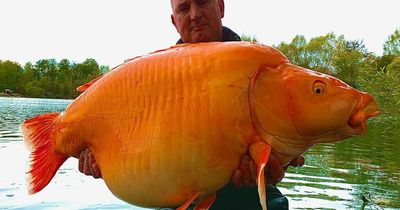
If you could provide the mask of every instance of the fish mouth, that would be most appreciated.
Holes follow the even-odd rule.
[[[378,109],[376,102],[370,94],[364,93],[363,94],[358,101],[354,110],[347,122],[348,126],[350,127],[350,131],[349,134],[352,135],[361,135],[365,133],[367,125],[366,124],[368,118],[376,116],[381,112]]]

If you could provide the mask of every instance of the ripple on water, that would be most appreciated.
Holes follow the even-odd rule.
[[[7,131],[3,130],[4,131],[0,131],[0,142],[4,142],[17,141],[21,141],[23,137],[21,133],[19,132],[15,132],[8,130]]]
[[[352,202],[354,191],[354,187],[351,183],[346,183],[346,180],[342,178],[328,177],[313,175],[307,175],[287,173],[279,186],[283,194],[284,194],[288,197],[291,209],[301,209],[306,206],[307,208],[316,209],[320,208],[327,209],[337,209],[346,208],[347,203]],[[312,204],[308,202],[317,202]]]

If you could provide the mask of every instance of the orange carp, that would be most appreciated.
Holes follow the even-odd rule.
[[[49,183],[58,169],[68,157],[77,157],[86,147],[91,150],[101,170],[104,181],[113,194],[126,202],[143,207],[179,207],[184,210],[193,200],[198,200],[197,208],[208,209],[215,199],[215,192],[229,182],[243,155],[249,154],[257,165],[257,182],[261,205],[266,210],[264,168],[272,152],[284,166],[315,144],[339,141],[365,132],[367,119],[378,114],[376,102],[370,94],[356,90],[336,78],[291,64],[281,52],[268,46],[243,42],[218,42],[180,45],[129,60],[101,77],[77,89],[85,91],[69,105],[64,112],[45,114],[26,120],[21,126],[25,142],[31,150],[30,163],[27,178],[30,193],[39,192]]]

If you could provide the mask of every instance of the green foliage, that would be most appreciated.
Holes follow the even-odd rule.
[[[400,56],[397,57],[393,59],[393,60],[388,66],[387,70],[388,74],[393,75],[396,79],[400,78]]]
[[[248,35],[242,34],[244,35],[240,35],[242,36],[240,37],[242,41],[245,41],[258,43],[258,41],[256,37],[254,36]]]
[[[316,37],[307,42],[304,36],[298,34],[289,44],[282,42],[276,47],[281,50],[288,58],[291,62],[297,65],[307,68],[313,69],[317,69],[324,72],[328,72],[333,70],[332,59],[336,45],[336,37],[333,33],[329,33],[328,35]]]
[[[0,61],[0,91],[8,89],[26,97],[55,98],[74,98],[80,94],[75,89],[75,88],[90,81],[95,78],[108,71],[108,66],[99,66],[94,59],[87,59],[81,63],[72,63],[66,59],[62,59],[59,63],[54,59],[42,59],[33,64],[29,62],[22,67],[17,63],[9,61]]]
[[[25,91],[26,96],[36,98],[44,97],[45,90],[40,87],[39,88],[40,84],[39,81],[33,80],[35,81],[28,82],[25,86],[24,93]]]
[[[333,67],[335,71],[334,75],[355,88],[359,88],[358,83],[359,80],[363,71],[369,69],[373,68],[371,64],[368,61],[371,55],[367,51],[362,41],[353,40],[353,41],[346,41],[342,35],[337,41],[336,49],[334,51],[334,55],[332,58]]]
[[[371,93],[376,99],[384,115],[385,114],[400,114],[400,67],[400,56],[395,60],[389,65],[391,69],[386,71],[381,70],[377,71],[364,72],[363,77],[359,80],[360,88],[363,90]]]
[[[384,51],[384,55],[389,55],[400,56],[400,29],[398,29],[391,35],[390,35],[388,39],[383,46]]]
[[[393,61],[396,56],[392,55],[384,55],[380,57],[379,57],[376,59],[377,71],[383,70],[382,71],[386,72],[386,69],[389,64]]]
[[[291,43],[288,44],[283,42],[276,46],[281,52],[287,56],[290,61],[294,64],[302,66],[306,68],[309,68],[309,63],[307,58],[306,57],[305,48],[307,44],[305,37],[301,35],[296,35],[298,36],[295,36]]]
[[[10,61],[1,61],[0,59],[0,92],[6,89],[8,89],[15,92],[17,87],[17,84],[22,74],[22,70],[21,66],[17,63]]]

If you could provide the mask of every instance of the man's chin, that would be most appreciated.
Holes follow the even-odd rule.
[[[194,43],[205,42],[209,42],[214,41],[207,38],[200,38],[202,39],[197,39],[192,42]]]
[[[194,43],[203,42],[207,42],[211,41],[210,37],[204,34],[197,34],[192,38],[192,42]]]

